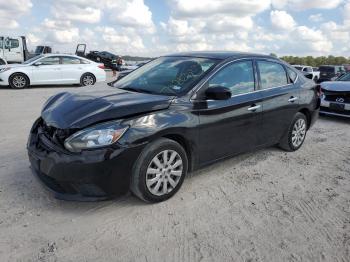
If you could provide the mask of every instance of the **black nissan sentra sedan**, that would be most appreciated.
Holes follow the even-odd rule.
[[[292,67],[280,60],[270,56],[230,52],[191,52],[160,57],[127,75],[110,87],[85,91],[59,93],[50,98],[44,105],[40,116],[35,122],[31,130],[27,147],[32,169],[44,184],[53,191],[57,198],[75,200],[96,200],[109,198],[126,192],[130,189],[137,197],[149,202],[158,202],[168,199],[179,190],[187,173],[222,159],[259,148],[276,145],[287,151],[294,151],[300,148],[305,138],[307,131],[317,119],[320,105],[319,91],[313,81],[309,80]]]

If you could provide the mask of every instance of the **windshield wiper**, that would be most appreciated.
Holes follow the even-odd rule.
[[[122,89],[130,91],[139,92],[143,93],[154,94],[153,92],[148,90],[135,88],[131,87],[123,87],[125,88],[120,88]]]

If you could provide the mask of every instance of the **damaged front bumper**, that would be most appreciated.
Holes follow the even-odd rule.
[[[129,189],[130,179],[133,165],[144,146],[126,147],[116,144],[109,147],[92,150],[85,150],[79,153],[72,153],[68,151],[62,146],[52,141],[41,129],[42,119],[38,119],[34,124],[30,133],[27,145],[28,154],[32,170],[36,175],[54,194],[56,198],[68,200],[89,201],[102,200],[126,193]]]

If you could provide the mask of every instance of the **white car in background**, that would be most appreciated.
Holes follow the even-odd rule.
[[[48,85],[71,84],[78,84],[84,86],[93,85],[97,82],[105,81],[106,77],[103,64],[96,63],[87,59],[73,55],[57,54],[50,54],[46,55],[41,55],[28,60],[21,64],[11,64],[0,66],[0,86],[10,86],[16,89],[25,88],[34,85]]]

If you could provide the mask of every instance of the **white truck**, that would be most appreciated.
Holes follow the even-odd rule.
[[[293,67],[302,72],[306,77],[315,81],[316,83],[319,80],[320,76],[320,71],[314,71],[314,68],[310,66],[300,65],[293,65]]]
[[[27,48],[26,39],[24,36],[13,37],[5,36],[0,36],[0,64],[15,63],[21,63],[28,59],[29,56]]]

